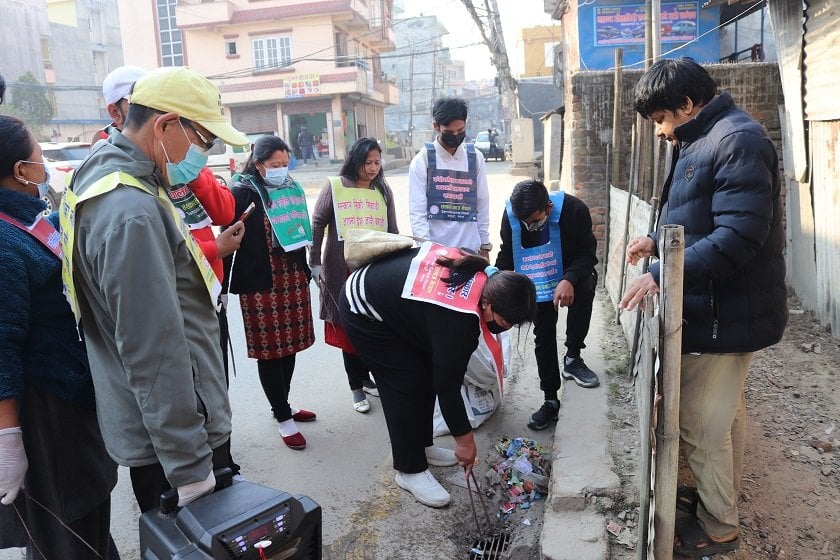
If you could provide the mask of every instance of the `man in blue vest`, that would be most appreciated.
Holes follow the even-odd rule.
[[[504,270],[514,270],[530,277],[537,288],[537,313],[534,321],[535,351],[541,388],[546,401],[530,418],[528,425],[531,429],[542,430],[557,419],[559,407],[558,391],[561,387],[561,375],[558,357],[556,327],[559,307],[567,307],[566,336],[562,378],[573,380],[579,386],[588,388],[599,386],[598,376],[587,367],[580,355],[590,325],[597,275],[594,267],[597,263],[595,239],[588,207],[579,199],[563,192],[549,193],[544,184],[536,180],[525,180],[515,186],[503,215],[500,234],[502,242],[496,262],[497,267]]]
[[[413,235],[450,247],[466,248],[488,257],[492,246],[489,240],[489,193],[483,155],[470,143],[464,143],[466,135],[467,104],[462,98],[449,97],[436,100],[433,109],[433,126],[439,137],[414,156],[409,168],[409,212]]]

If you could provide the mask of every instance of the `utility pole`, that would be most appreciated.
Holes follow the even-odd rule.
[[[432,54],[432,70],[431,93],[431,99],[434,100],[437,98],[437,61],[437,49]]]
[[[408,133],[410,149],[413,151],[414,144],[413,141],[413,133],[414,101],[413,103],[414,95],[414,50],[413,43],[410,47],[409,62],[409,116]]]
[[[487,15],[486,21],[479,15],[472,0],[460,0],[477,26],[483,41],[490,51],[493,64],[499,74],[499,80],[508,106],[514,116],[518,116],[519,112],[516,97],[516,81],[512,76],[503,36],[497,0],[483,0]]]

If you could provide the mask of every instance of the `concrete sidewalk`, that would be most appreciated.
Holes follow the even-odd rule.
[[[541,538],[541,549],[544,558],[550,560],[603,560],[609,557],[609,542],[604,515],[596,511],[593,496],[611,496],[620,492],[620,482],[609,449],[608,389],[607,364],[601,345],[608,319],[605,315],[603,301],[606,296],[601,290],[596,294],[590,331],[587,337],[588,346],[582,353],[588,366],[600,376],[601,384],[595,389],[580,388],[572,381],[564,381],[558,420],[555,431],[551,479]],[[563,336],[566,314],[562,312],[558,322],[558,335]]]

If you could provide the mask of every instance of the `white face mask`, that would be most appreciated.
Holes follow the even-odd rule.
[[[280,167],[278,168],[266,168],[264,180],[268,186],[279,187],[283,185],[288,175],[288,167]]]
[[[43,198],[49,193],[50,187],[50,175],[48,170],[43,162],[35,162],[26,160],[22,160],[23,163],[35,164],[44,166],[45,176],[44,181],[40,183],[36,183],[28,180],[22,177],[18,179],[27,184],[37,185],[38,193],[39,198]]]

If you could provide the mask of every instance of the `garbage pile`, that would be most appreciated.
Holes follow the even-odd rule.
[[[499,516],[504,522],[517,509],[528,510],[533,502],[544,498],[547,493],[551,467],[551,457],[549,451],[532,440],[524,438],[502,438],[494,446],[502,459],[486,473],[489,484],[500,487],[502,493]]]

